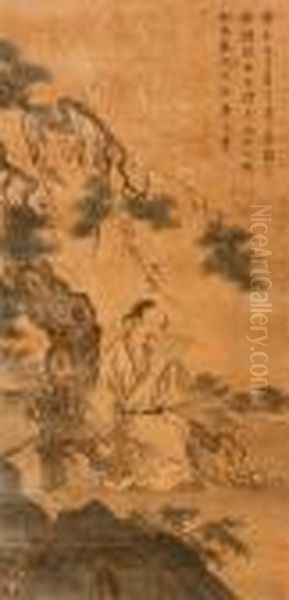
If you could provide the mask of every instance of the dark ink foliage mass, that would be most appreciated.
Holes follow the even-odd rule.
[[[214,220],[209,222],[205,231],[199,240],[199,244],[205,251],[205,256],[203,260],[203,269],[206,274],[218,274],[225,279],[237,285],[241,290],[248,291],[250,288],[250,250],[249,245],[251,236],[246,230],[239,226],[227,225],[220,220]]]
[[[21,311],[19,300],[12,287],[11,287],[2,281],[0,283],[0,337],[8,337],[12,335],[15,331],[14,324]]]
[[[85,237],[94,233],[99,238],[102,223],[107,219],[111,211],[111,190],[109,182],[105,177],[91,177],[87,184],[84,195],[78,203],[77,207],[78,213],[78,219],[74,227],[73,232],[76,237]]]
[[[49,70],[42,66],[37,64],[31,63],[22,58],[20,52],[16,46],[8,40],[0,39],[0,108],[8,108],[26,105],[29,99],[31,87],[39,83],[48,83],[51,79],[51,74]]]
[[[256,389],[255,391],[249,392],[239,392],[234,394],[230,400],[229,404],[229,408],[235,412],[244,414],[248,413],[277,414],[281,414],[289,410],[289,394],[281,389],[269,386],[270,387]]]
[[[178,223],[172,214],[173,205],[170,198],[166,196],[156,196],[148,197],[145,195],[140,194],[139,196],[127,198],[124,204],[124,208],[130,215],[134,219],[148,223],[155,229],[162,229],[175,227]]]
[[[46,217],[40,214],[26,202],[21,202],[23,203],[6,205],[4,215],[4,234],[0,240],[0,252],[9,257],[15,260],[32,259],[47,252],[50,253],[53,247],[47,242],[42,239],[40,232],[48,227],[49,223]]]

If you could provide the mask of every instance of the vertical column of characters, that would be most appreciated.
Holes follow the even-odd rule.
[[[246,11],[240,14],[240,27],[239,31],[240,51],[240,130],[240,142],[241,168],[245,171],[253,171],[256,166],[256,154],[255,150],[256,144],[256,118],[257,102],[256,79],[256,43],[255,16],[253,12]]]
[[[262,32],[261,30],[262,48],[262,77],[263,105],[262,142],[262,162],[266,170],[271,170],[274,165],[276,158],[275,142],[274,119],[274,91],[273,46],[273,29],[274,15],[272,11],[266,11],[261,16]]]
[[[230,11],[221,11],[219,15],[219,67],[220,95],[221,129],[221,134],[220,138],[221,148],[223,152],[228,153],[231,151],[233,139],[232,123],[233,113],[233,72],[234,68],[233,53],[232,18]]]

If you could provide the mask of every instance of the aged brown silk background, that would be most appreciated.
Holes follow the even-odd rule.
[[[11,477],[22,477],[16,503],[35,503],[56,540],[49,546],[43,533],[40,566],[25,556],[24,581],[18,558],[7,569],[0,567],[3,599],[13,598],[7,590],[18,584],[22,598],[44,599],[135,598],[139,592],[130,570],[127,589],[113,557],[90,558],[84,570],[95,583],[84,584],[82,571],[75,585],[69,580],[64,561],[71,566],[78,559],[59,554],[63,565],[55,580],[51,557],[70,524],[74,537],[67,544],[77,544],[90,521],[100,540],[115,518],[120,544],[126,526],[131,550],[120,550],[119,565],[134,547],[149,555],[152,532],[163,531],[193,554],[190,558],[178,556],[180,574],[173,580],[166,562],[163,588],[151,588],[149,599],[238,598],[242,600],[287,600],[289,596],[288,464],[289,437],[288,316],[288,241],[287,237],[289,141],[288,85],[289,77],[288,4],[285,0],[225,1],[209,0],[0,0],[1,38],[17,46],[21,59],[47,68],[52,80],[35,84],[31,97],[36,106],[54,106],[56,118],[60,118],[59,97],[69,99],[65,111],[73,133],[62,132],[44,123],[42,133],[31,125],[29,109],[24,109],[28,139],[18,105],[0,108],[0,141],[6,148],[9,164],[35,178],[53,223],[46,236],[57,250],[28,264],[40,274],[39,292],[23,291],[24,313],[17,322],[18,334],[11,340],[0,333],[1,368],[0,447],[4,497]],[[256,404],[250,395],[252,343],[250,291],[250,228],[255,205],[266,206],[270,218],[266,232],[270,289],[264,344],[256,349],[266,354],[267,384]],[[95,210],[101,226],[91,235],[73,235],[78,207],[86,186],[99,177],[89,163],[95,151],[100,163],[110,155],[112,202]],[[0,246],[2,276],[11,290],[27,285],[21,260],[7,260]],[[37,305],[51,305],[58,293],[73,316],[66,329]],[[47,479],[45,451],[49,434],[56,448],[54,460],[60,462],[60,477]],[[79,417],[65,421],[66,370],[73,365],[69,402]],[[188,560],[201,562],[204,589],[184,571]],[[61,375],[42,372],[43,362],[59,345],[61,350],[55,359]],[[244,63],[248,66],[253,106],[246,118]],[[53,400],[33,400],[38,383],[52,387]],[[266,44],[270,46],[271,78],[267,89],[264,80]],[[10,519],[0,501],[0,537]],[[26,139],[35,145],[37,157],[33,166]],[[225,119],[229,124],[230,148],[224,148]],[[12,196],[12,202],[23,202],[21,183]],[[243,32],[253,44],[247,58]],[[251,150],[248,167],[243,153],[247,143]],[[244,142],[244,127],[251,127],[251,138]],[[86,314],[78,330],[77,310]],[[50,408],[57,413],[45,428]],[[154,538],[154,556],[162,552]],[[269,136],[269,161],[264,160]],[[3,532],[3,557],[8,543]],[[27,392],[19,399],[19,386]],[[68,347],[74,357],[65,357]],[[2,189],[1,206],[6,206]],[[46,159],[51,171],[42,166]]]

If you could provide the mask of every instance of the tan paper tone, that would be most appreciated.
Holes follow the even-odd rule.
[[[289,62],[289,6],[285,0],[223,0],[105,0],[0,0],[0,473],[0,599],[51,600],[170,600],[289,600],[288,467],[289,436],[288,325],[287,195],[289,138],[288,88]]]

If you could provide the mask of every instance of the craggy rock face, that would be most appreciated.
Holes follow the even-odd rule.
[[[26,591],[28,600],[92,600],[134,600],[138,598],[142,600],[158,600],[162,598],[170,598],[174,600],[229,600],[234,598],[220,582],[206,571],[202,565],[195,564],[192,556],[190,566],[165,565],[160,558],[162,551],[162,541],[150,556],[136,558],[140,549],[137,545],[124,549],[112,548],[108,551],[106,547],[95,550],[85,548],[88,554],[97,554],[96,558],[80,558],[78,563],[69,556],[70,550],[64,551],[52,565],[53,557],[48,559],[48,563],[37,570],[28,577]]]
[[[0,553],[0,582],[1,600],[10,600],[9,589],[17,589],[18,600],[136,600],[159,600],[163,598],[175,600],[233,600],[233,596],[217,578],[209,572],[198,554],[167,534],[145,531],[132,520],[121,520],[101,504],[95,501],[76,511],[60,513],[55,521],[51,522],[42,510],[22,493],[17,470],[4,461],[0,462],[0,534],[2,543]]]
[[[36,573],[30,579],[27,586],[26,597],[32,600],[37,600],[41,598],[41,600],[86,600],[89,596],[89,587],[85,583],[85,574],[82,578],[82,573],[78,573],[79,569],[74,567],[74,573],[71,575],[66,577],[62,575],[55,575],[55,573],[50,573],[49,570]]]

